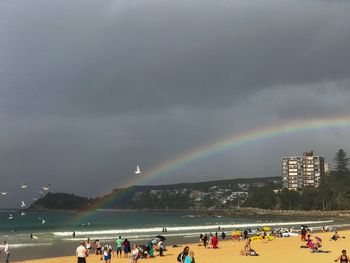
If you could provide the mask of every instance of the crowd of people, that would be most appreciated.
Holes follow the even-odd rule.
[[[122,239],[120,235],[115,241],[115,246],[108,244],[103,245],[98,239],[92,242],[90,239],[80,243],[76,250],[76,255],[78,259],[78,263],[86,263],[86,257],[92,254],[100,255],[102,260],[106,263],[110,263],[112,257],[120,257],[129,258],[131,263],[137,263],[138,259],[155,257],[158,251],[158,256],[164,256],[165,247],[164,242],[166,240],[163,236],[159,236],[158,237],[148,241],[144,244],[135,244],[131,245],[128,239]],[[266,228],[255,231],[247,230],[240,231],[236,230],[232,231],[232,240],[245,240],[244,246],[239,253],[243,256],[260,256],[252,247],[252,239],[255,237],[260,235],[263,241],[267,234]],[[313,237],[311,234],[311,230],[305,226],[302,226],[300,232],[300,238],[302,242],[306,242],[306,244],[301,246],[301,248],[307,248],[313,253],[327,253],[331,251],[322,250],[323,243],[321,238],[317,236]],[[223,241],[226,237],[225,231],[222,231],[220,236],[218,232],[206,234],[201,233],[199,237],[201,241],[199,245],[205,248],[215,249],[219,249],[219,235]],[[177,261],[181,263],[195,263],[194,251],[190,250],[189,246],[185,246],[181,252],[177,257]],[[342,250],[341,255],[333,261],[344,263],[350,263],[347,255],[346,250]],[[335,228],[335,231],[330,238],[330,241],[336,241],[345,237],[339,235]],[[8,244],[4,241],[7,258],[7,263],[8,263],[9,253]],[[278,231],[270,230],[269,235],[273,232],[276,237],[279,237],[280,228]],[[253,232],[256,236],[252,236]]]
[[[200,234],[200,243],[202,243],[205,248],[210,248],[217,249],[218,247],[219,237],[218,239],[218,234],[217,232],[214,234],[210,233],[209,235],[207,234]],[[225,239],[225,237],[222,238]]]
[[[164,256],[165,246],[164,239],[155,238],[155,239],[149,241],[145,244],[138,245],[136,244],[133,245],[133,249],[131,249],[131,245],[128,239],[122,239],[120,235],[115,242],[115,248],[109,244],[102,245],[101,241],[98,239],[92,242],[89,238],[85,241],[82,241],[76,250],[76,255],[79,263],[86,263],[86,258],[91,254],[95,254],[100,256],[102,261],[103,259],[106,263],[110,263],[113,256],[114,257],[119,257],[130,258],[130,263],[137,263],[138,259],[143,258],[148,258],[155,257],[155,252],[159,252],[158,256]]]

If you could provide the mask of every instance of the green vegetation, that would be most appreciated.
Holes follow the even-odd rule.
[[[61,193],[49,193],[44,196],[44,197],[39,199],[32,204],[30,208],[30,209],[43,210],[48,210],[46,209],[55,210],[75,210],[86,209],[89,207],[90,203],[93,200],[83,197],[77,196],[73,194]]]
[[[350,172],[348,168],[350,160],[344,150],[340,149],[336,154],[334,160],[336,165],[335,170],[326,175],[321,177],[321,182],[318,188],[311,187],[295,191],[282,188],[280,177],[252,178],[246,179],[221,180],[204,182],[154,186],[134,186],[123,189],[114,189],[112,193],[96,199],[90,199],[69,194],[59,193],[50,193],[35,202],[31,207],[33,209],[67,209],[76,210],[102,208],[108,209],[172,209],[215,210],[219,209],[232,210],[240,206],[267,209],[298,210],[320,210],[324,211],[337,210],[345,210],[350,209]],[[102,207],[98,204],[109,204]]]
[[[297,210],[320,210],[324,211],[337,210],[345,210],[350,209],[350,172],[348,168],[349,160],[344,150],[340,149],[336,154],[334,159],[336,164],[335,170],[331,171],[329,175],[322,176],[320,186],[317,188],[307,188],[296,191],[281,188],[278,184],[270,184],[260,188],[251,189],[249,196],[243,206],[268,209]],[[278,190],[274,194],[273,190]]]
[[[96,199],[90,199],[69,194],[57,193],[49,193],[44,197],[34,202],[30,208],[33,209],[65,209],[69,210],[100,209],[209,209],[228,209],[232,207],[236,207],[239,201],[233,200],[223,203],[222,200],[226,200],[232,191],[241,191],[239,184],[250,185],[264,185],[280,179],[279,177],[268,177],[264,178],[255,178],[243,179],[221,180],[193,183],[185,183],[168,185],[148,186],[134,186],[122,189],[114,189],[111,193]],[[100,204],[106,204],[102,208]]]
[[[350,159],[347,155],[345,151],[343,149],[339,149],[335,156],[334,161],[336,165],[335,172],[340,173],[347,172],[349,171],[349,167],[348,169]]]

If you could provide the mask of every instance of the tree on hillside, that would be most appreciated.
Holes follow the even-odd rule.
[[[346,156],[348,155],[346,153],[343,149],[339,149],[336,154],[335,159],[334,157],[335,167],[335,171],[339,173],[348,172],[349,170],[348,165],[349,167],[350,158]]]

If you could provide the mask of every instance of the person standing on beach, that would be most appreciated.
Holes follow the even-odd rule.
[[[213,249],[217,249],[218,247],[218,237],[216,232],[215,234],[212,238],[211,240],[211,244]]]
[[[189,247],[187,246],[185,246],[182,252],[178,255],[177,260],[179,262],[184,263],[185,258],[186,258],[189,253]]]
[[[102,250],[103,250],[103,258],[105,262],[106,263],[110,263],[111,261],[112,253],[114,257],[115,255],[113,249],[111,245],[105,245]]]
[[[130,242],[126,239],[125,239],[123,243],[124,255],[124,257],[128,257],[128,253],[131,252]]]
[[[203,246],[206,248],[207,247],[208,237],[206,233],[202,239],[203,243]]]
[[[98,239],[96,240],[95,241],[96,255],[102,255],[102,248],[101,243],[99,239]]]
[[[341,263],[348,263],[349,261],[348,256],[346,254],[346,250],[342,250],[342,254],[336,259],[333,261],[335,262],[339,261]]]
[[[223,230],[221,236],[224,241],[226,237],[226,235],[224,231]]]
[[[116,244],[117,258],[119,253],[121,258],[122,256],[122,251],[123,239],[122,241],[121,237],[120,235],[116,241]]]
[[[305,227],[302,227],[301,232],[301,241],[306,241],[306,237],[307,231]]]
[[[5,239],[3,242],[4,246],[3,251],[5,259],[5,262],[8,263],[9,263],[9,258],[10,254],[9,249],[9,245],[7,241]]]
[[[87,250],[86,250],[85,246],[85,242],[83,242],[85,241],[81,242],[79,246],[78,246],[76,250],[77,262],[80,263],[86,263]]]

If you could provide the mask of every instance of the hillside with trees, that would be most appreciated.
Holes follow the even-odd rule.
[[[90,199],[73,195],[58,193],[50,193],[34,202],[30,208],[33,209],[66,209],[70,210],[99,209],[209,209],[228,209],[231,207],[235,207],[243,202],[249,194],[249,189],[253,187],[260,187],[267,184],[276,183],[281,178],[277,177],[268,177],[264,178],[253,178],[243,179],[221,180],[192,183],[186,183],[166,185],[148,186],[133,186],[125,188],[114,189],[111,193],[96,199]]]
[[[243,205],[247,207],[253,207],[267,209],[298,210],[320,210],[324,211],[337,210],[345,210],[350,209],[350,174],[349,167],[350,159],[344,150],[340,148],[337,152],[334,159],[335,169],[328,174],[321,177],[321,182],[319,188],[313,188],[313,187],[302,189],[298,191],[283,189],[277,184],[271,183],[259,188],[252,188],[250,194]],[[281,189],[278,191],[273,191],[276,189]]]
[[[150,186],[133,186],[121,189],[114,189],[111,193],[96,199],[90,199],[69,194],[57,193],[50,193],[33,203],[30,209],[66,209],[77,210],[102,208],[107,209],[182,209],[205,210],[223,210],[230,211],[240,207],[250,207],[274,210],[316,210],[325,211],[350,209],[350,172],[349,168],[350,160],[345,151],[341,149],[336,153],[334,160],[335,169],[327,174],[322,176],[320,186],[316,188],[312,187],[301,189],[297,191],[283,188],[279,177],[273,177],[240,179],[209,181],[205,182]]]

